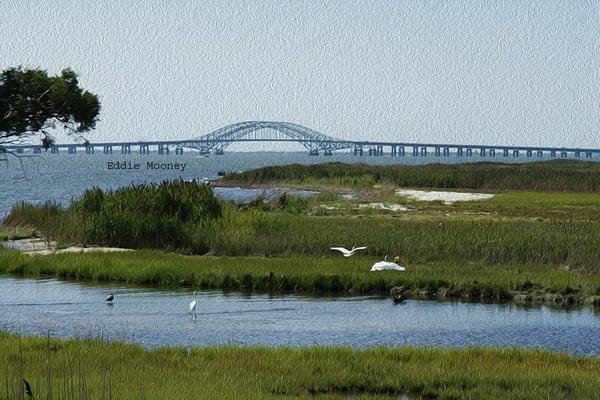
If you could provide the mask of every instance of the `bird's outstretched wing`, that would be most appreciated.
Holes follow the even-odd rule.
[[[356,247],[355,246],[354,251],[363,250],[367,248],[369,246],[365,246],[363,247]]]
[[[332,247],[329,249],[339,251],[344,254],[346,254],[350,253],[350,251],[342,247]]]

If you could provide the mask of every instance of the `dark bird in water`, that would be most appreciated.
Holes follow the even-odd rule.
[[[23,379],[23,381],[25,389],[25,393],[28,397],[32,397],[32,392],[31,387],[29,383],[26,379]]]
[[[394,303],[397,304],[404,302],[406,299],[406,297],[401,294],[396,294],[398,295],[393,295],[392,298]]]
[[[403,292],[402,288],[398,287],[395,287],[390,290],[390,294],[394,303],[397,304],[404,302],[406,299],[406,297]]]
[[[112,292],[110,292],[106,298],[105,301],[110,303],[111,302],[114,300],[114,296]]]

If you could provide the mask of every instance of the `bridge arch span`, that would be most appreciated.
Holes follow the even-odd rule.
[[[313,154],[323,151],[326,153],[330,153],[336,150],[353,147],[353,145],[344,141],[298,124],[288,122],[266,121],[246,121],[225,126],[210,133],[197,138],[183,145],[183,147],[195,148],[202,152],[207,153],[214,151],[221,153],[234,142],[264,141],[267,142],[296,142],[300,144]]]

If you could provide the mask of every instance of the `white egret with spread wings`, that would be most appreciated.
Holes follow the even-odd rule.
[[[346,248],[342,247],[333,247],[329,248],[332,250],[339,251],[343,254],[344,257],[350,257],[355,254],[356,251],[363,250],[367,248],[367,246],[361,247],[357,247],[353,246],[351,250],[347,250]]]

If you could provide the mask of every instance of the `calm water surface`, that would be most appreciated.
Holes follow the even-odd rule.
[[[307,346],[312,345],[340,345],[356,347],[413,345],[418,346],[457,347],[471,346],[532,347],[567,352],[578,355],[600,356],[600,316],[587,308],[568,311],[545,308],[524,309],[510,304],[474,304],[428,301],[410,301],[396,306],[389,299],[376,297],[344,298],[310,298],[290,295],[272,296],[265,294],[244,295],[239,293],[228,294],[218,291],[198,292],[197,318],[193,320],[188,311],[188,302],[193,298],[188,291],[171,291],[110,285],[94,285],[53,280],[36,280],[0,276],[0,329],[30,335],[45,335],[49,329],[52,335],[62,337],[99,337],[136,343],[149,347],[172,345],[192,346],[225,345]],[[114,305],[105,305],[104,298],[108,290],[115,293]]]

